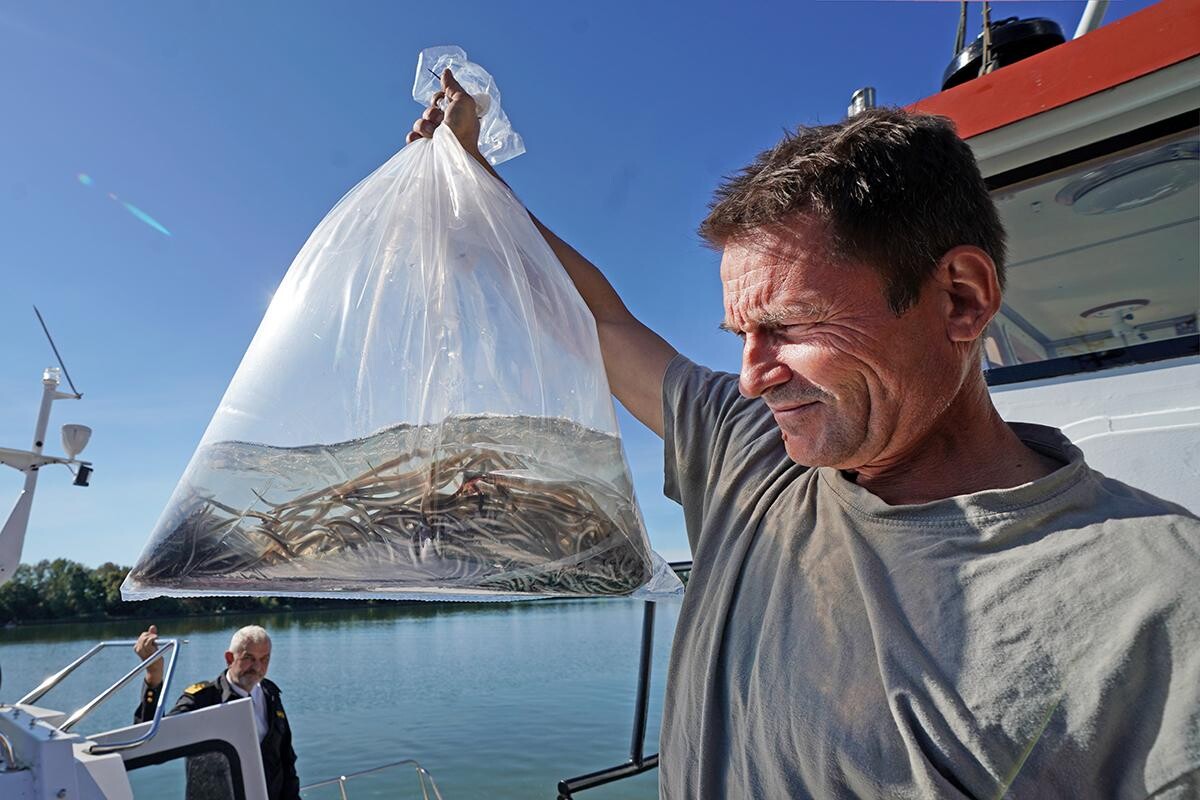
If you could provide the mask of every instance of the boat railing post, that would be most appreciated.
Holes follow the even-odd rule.
[[[590,773],[560,780],[557,787],[559,800],[571,800],[575,793],[643,773],[657,767],[659,762],[659,754],[645,755],[644,748],[648,714],[649,687],[653,660],[653,633],[655,613],[655,603],[647,600],[644,607],[637,689],[635,701],[633,731],[630,749],[630,758],[627,762]],[[681,577],[691,572],[691,561],[670,562],[670,567]]]
[[[0,772],[11,771],[17,769],[16,758],[10,739],[2,733],[0,733],[0,747],[4,760],[3,768]]]
[[[1101,24],[1106,12],[1109,0],[1088,0],[1073,37],[1077,39],[1098,28]]]
[[[635,712],[630,751],[630,759],[639,769],[644,765],[644,749],[647,721],[649,690],[653,653],[655,606],[654,601],[645,601],[644,606],[638,681],[635,704]]]

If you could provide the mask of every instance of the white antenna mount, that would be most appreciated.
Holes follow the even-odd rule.
[[[91,429],[86,426],[71,424],[63,425],[62,436],[66,458],[47,455],[42,453],[52,402],[62,399],[79,399],[83,396],[77,391],[67,375],[72,392],[58,392],[61,375],[67,373],[43,319],[35,306],[35,311],[59,362],[60,367],[47,367],[42,376],[43,394],[35,427],[33,446],[30,450],[0,448],[0,464],[16,469],[25,475],[24,486],[0,534],[0,585],[11,579],[19,564],[29,520],[34,492],[41,467],[50,464],[76,465],[74,485],[87,486],[93,470],[91,462],[78,460],[76,456],[85,448],[91,436]]]

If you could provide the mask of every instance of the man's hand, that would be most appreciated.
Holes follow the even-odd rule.
[[[421,138],[431,138],[439,125],[445,123],[455,135],[465,150],[479,162],[490,167],[479,151],[478,142],[480,131],[480,123],[477,113],[477,105],[473,97],[464,90],[454,77],[450,69],[445,69],[441,77],[442,90],[434,96],[432,103],[414,123],[412,132],[408,134],[406,141],[410,143]],[[444,109],[438,105],[444,99],[448,103]]]
[[[155,625],[150,625],[146,631],[140,634],[134,646],[134,650],[140,659],[144,660],[158,651],[157,640],[158,633]],[[164,660],[160,659],[147,666],[145,681],[149,686],[158,686],[163,682]]]

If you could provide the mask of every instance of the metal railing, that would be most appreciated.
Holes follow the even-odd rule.
[[[402,766],[411,766],[416,772],[423,800],[443,800],[432,775],[413,759],[406,759],[394,762],[305,785],[300,790],[301,794],[314,789],[337,785],[342,800],[348,800],[346,784],[351,780]]]
[[[0,748],[3,752],[4,763],[2,768],[0,768],[0,772],[4,772],[13,770],[17,768],[16,758],[14,752],[11,742],[8,737],[0,732]]]
[[[151,739],[157,732],[164,713],[164,704],[174,671],[179,640],[173,639],[158,639],[159,649],[90,701],[69,715],[65,721],[58,726],[59,730],[67,731],[128,683],[150,664],[169,655],[166,665],[163,684],[159,694],[151,725],[145,734],[125,742],[117,742],[103,745],[93,744],[87,751],[96,755],[110,753],[133,748]],[[79,658],[61,670],[44,679],[42,683],[19,700],[17,704],[33,704],[61,682],[76,669],[106,647],[134,647],[136,640],[101,641]]]
[[[634,710],[634,720],[629,760],[624,763],[583,775],[561,780],[558,784],[558,800],[572,800],[575,793],[643,773],[657,767],[659,762],[659,754],[645,755],[644,749],[647,721],[650,676],[653,656],[653,630],[655,614],[655,602],[646,601],[644,607],[636,700]],[[670,563],[671,567],[686,583],[691,571],[692,561]]]

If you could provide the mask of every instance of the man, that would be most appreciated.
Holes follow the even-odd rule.
[[[970,150],[941,118],[880,109],[835,125],[797,130],[720,188],[700,233],[720,251],[725,327],[744,341],[740,376],[713,373],[688,361],[631,315],[598,270],[546,229],[541,229],[594,314],[612,392],[636,417],[666,439],[666,493],[682,505],[695,561],[674,639],[661,735],[660,790],[663,798],[1196,797],[1200,791],[1200,523],[1192,513],[1089,470],[1080,451],[1055,429],[1002,421],[992,405],[981,370],[981,337],[1002,303],[1004,232]],[[474,103],[448,73],[443,77],[445,111],[430,107],[408,138],[431,137],[443,122],[480,163]]]
[[[168,714],[178,714],[248,697],[252,701],[268,794],[270,800],[299,800],[299,786],[290,726],[282,704],[278,686],[266,678],[271,655],[271,641],[265,629],[255,624],[235,631],[225,655],[227,667],[214,681],[197,683],[188,686]],[[161,658],[147,667],[142,701],[135,713],[135,723],[152,719],[163,684],[163,662]],[[138,637],[134,650],[143,661],[157,651],[157,627],[152,625]],[[193,780],[189,766],[189,783]]]

